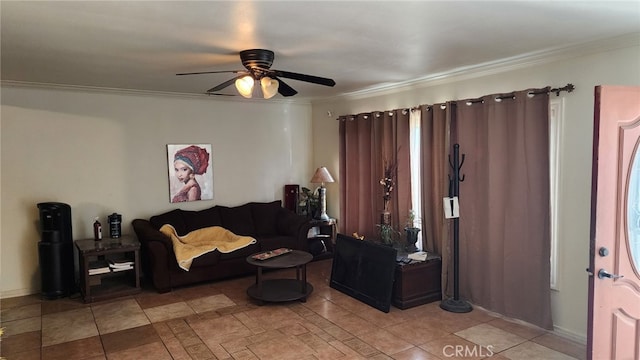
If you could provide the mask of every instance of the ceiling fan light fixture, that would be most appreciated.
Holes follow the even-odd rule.
[[[254,79],[250,76],[248,75],[243,77],[239,78],[235,81],[235,85],[238,91],[243,97],[247,98],[251,98],[252,96],[253,89],[254,83]]]
[[[265,76],[260,81],[264,99],[269,99],[276,95],[278,91],[279,85],[279,81]]]

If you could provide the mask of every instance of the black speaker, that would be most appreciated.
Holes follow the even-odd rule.
[[[46,299],[54,299],[68,296],[74,291],[75,283],[73,241],[71,222],[71,209],[69,205],[62,203],[39,203],[40,219],[41,240],[38,244],[39,260],[41,280],[42,297]]]

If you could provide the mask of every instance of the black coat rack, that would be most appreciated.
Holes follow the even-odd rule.
[[[466,313],[472,311],[472,307],[467,301],[459,299],[459,217],[453,218],[453,252],[454,292],[454,297],[443,300],[439,305],[444,310],[456,313]],[[449,164],[452,170],[453,176],[449,175],[449,198],[459,197],[459,183],[464,181],[464,175],[460,176],[460,170],[464,162],[465,155],[460,156],[459,152],[460,144],[454,144],[453,149],[453,162],[450,154],[449,159]]]

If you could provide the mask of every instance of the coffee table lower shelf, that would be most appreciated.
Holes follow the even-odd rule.
[[[258,284],[254,284],[247,289],[247,294],[251,297],[257,300],[271,302],[282,302],[300,300],[305,302],[307,297],[312,293],[313,287],[310,283],[306,282],[306,291],[303,291],[301,281],[296,279],[270,279],[261,281],[262,290],[259,289]]]

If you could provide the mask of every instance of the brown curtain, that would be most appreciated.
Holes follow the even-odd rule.
[[[547,329],[552,329],[550,305],[550,233],[548,92],[528,97],[528,91],[520,91],[495,102],[497,95],[487,96],[469,106],[465,101],[457,102],[452,128],[456,130],[451,143],[460,143],[460,153],[466,156],[461,172],[466,178],[460,184],[460,295],[473,303],[504,315],[520,319]]]
[[[420,135],[421,140],[420,145],[421,167],[422,219],[423,249],[429,252],[434,252],[442,256],[442,293],[446,294],[451,263],[451,249],[449,248],[450,228],[449,222],[445,218],[441,200],[448,195],[448,183],[447,176],[449,172],[447,158],[449,151],[449,132],[450,116],[447,106],[443,105],[424,105],[420,107],[421,112]]]
[[[403,225],[411,206],[409,150],[409,111],[405,109],[342,116],[340,118],[340,185],[341,231],[348,235],[357,232],[369,239],[378,239],[376,224],[380,224],[380,215],[383,209],[383,188],[379,183],[383,175],[384,162],[397,164],[396,185],[391,193],[390,208],[393,226],[397,229]]]

